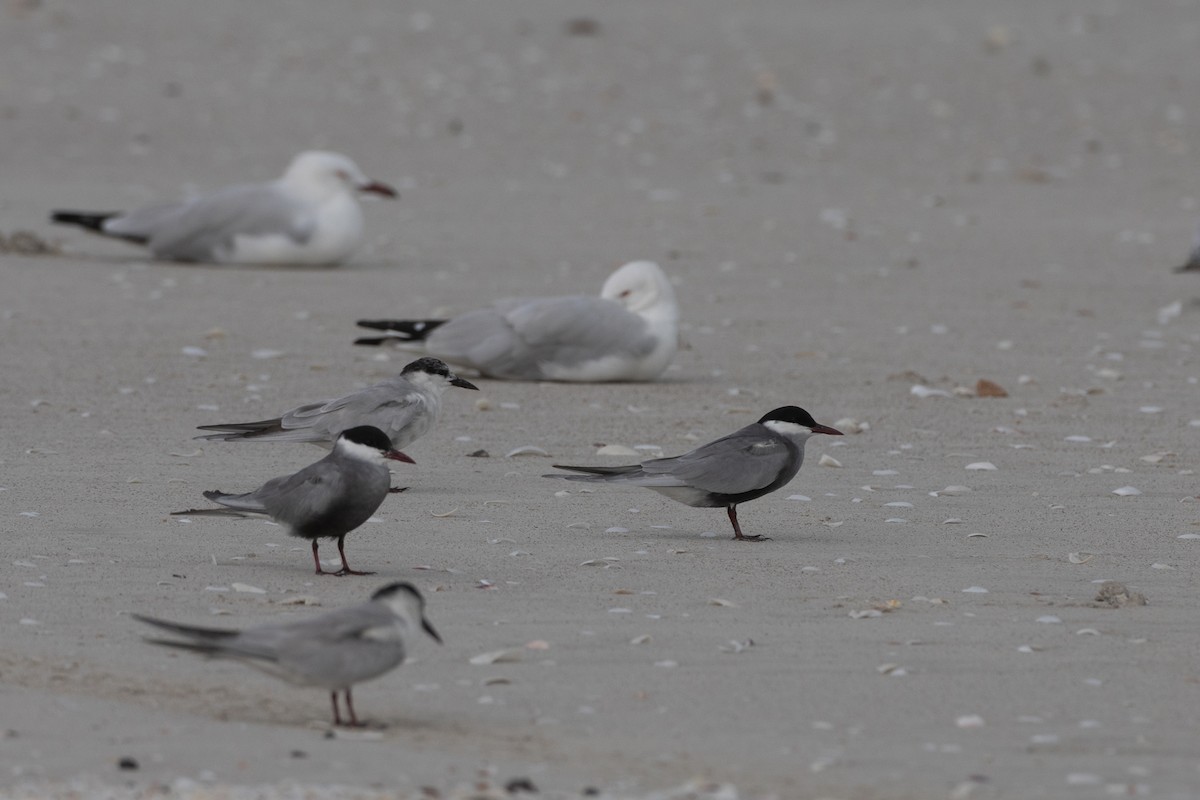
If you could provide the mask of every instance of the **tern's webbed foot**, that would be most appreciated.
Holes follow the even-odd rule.
[[[389,487],[389,493],[401,493],[407,490],[409,487]]]
[[[322,572],[321,574],[337,576],[354,575],[360,576],[373,575],[377,573],[370,571],[360,571],[351,569],[347,567],[345,567],[336,572]]]
[[[771,537],[760,535],[753,535],[751,536],[743,535],[733,537],[735,541],[760,542],[771,540]]]

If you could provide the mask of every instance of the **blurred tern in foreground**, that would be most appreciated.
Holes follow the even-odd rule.
[[[805,442],[814,434],[843,435],[839,430],[817,423],[808,412],[795,406],[785,406],[769,412],[757,422],[679,456],[649,460],[636,465],[604,467],[552,465],[558,469],[587,473],[583,475],[550,474],[543,476],[576,481],[613,483],[648,488],[679,502],[695,507],[725,507],[737,540],[758,541],[765,537],[742,535],[736,512],[737,505],[780,489],[796,475],[803,463]]]
[[[425,352],[492,378],[578,382],[649,381],[662,374],[674,356],[678,345],[678,309],[672,285],[656,263],[638,260],[619,268],[607,279],[599,296],[571,296],[500,300],[490,306],[446,320],[362,320],[359,326],[385,331],[387,335],[357,339],[356,344],[397,343],[401,348]]]
[[[343,725],[337,694],[344,691],[350,726],[359,726],[351,695],[352,685],[383,675],[405,661],[406,652],[403,638],[422,629],[440,644],[442,639],[424,614],[424,598],[414,586],[403,581],[382,587],[373,594],[369,602],[331,612],[298,622],[269,624],[238,630],[192,626],[132,613],[133,618],[181,637],[185,640],[147,639],[150,643],[236,660],[298,686],[315,686],[330,690],[334,725]]]
[[[1179,272],[1200,271],[1200,230],[1198,230],[1193,240],[1192,247],[1185,262],[1181,265],[1175,268],[1174,272]]]
[[[126,212],[53,211],[51,221],[79,226],[103,236],[120,239],[148,247],[156,259],[189,262],[261,264],[337,264],[352,255],[363,238],[363,216],[355,193],[362,192],[393,198],[398,195],[389,185],[369,180],[352,160],[335,152],[309,151],[298,154],[282,177],[274,182],[233,185],[193,199],[151,205]]]
[[[440,415],[442,394],[449,385],[475,390],[476,386],[452,373],[445,363],[435,358],[425,357],[409,363],[397,376],[336,399],[301,405],[286,412],[279,417],[253,422],[205,425],[198,428],[222,432],[196,437],[203,440],[307,442],[330,447],[344,429],[369,425],[382,430],[391,440],[392,448],[398,450],[409,445],[428,431]]]
[[[368,520],[380,506],[389,493],[391,475],[384,463],[387,459],[413,463],[411,458],[393,448],[387,436],[376,427],[362,426],[347,430],[339,436],[331,452],[322,459],[291,475],[274,478],[255,491],[237,495],[213,490],[204,492],[205,498],[226,507],[172,512],[176,516],[220,515],[231,516],[264,515],[287,527],[291,535],[312,540],[312,552],[316,574],[348,575],[367,575],[375,573],[352,570],[348,565],[344,551],[344,536]],[[322,538],[336,538],[343,569],[333,573],[323,570],[318,553],[318,541]]]

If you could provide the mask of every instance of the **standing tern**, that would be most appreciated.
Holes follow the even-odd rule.
[[[673,359],[678,345],[678,309],[673,288],[657,263],[636,260],[615,271],[605,282],[600,295],[510,299],[446,320],[362,320],[358,325],[387,332],[383,336],[359,338],[356,344],[398,343],[402,348],[420,351],[477,371],[484,376],[512,380],[581,382],[646,381],[659,377]]]
[[[368,425],[350,428],[339,436],[331,452],[323,458],[293,474],[272,479],[258,489],[244,494],[232,494],[219,491],[204,491],[205,498],[226,507],[171,512],[180,516],[210,515],[243,516],[265,515],[288,528],[291,535],[312,540],[312,553],[317,575],[367,575],[375,573],[352,570],[348,565],[344,551],[344,537],[367,521],[389,494],[391,475],[384,463],[387,459],[413,463],[411,458],[395,449],[383,431]],[[336,538],[343,569],[337,572],[323,571],[318,553],[318,541],[322,538]]]
[[[767,413],[759,421],[679,456],[649,460],[635,465],[604,467],[552,465],[558,469],[587,473],[583,475],[550,474],[543,476],[576,481],[613,483],[649,488],[672,499],[693,507],[726,507],[736,540],[759,541],[763,536],[743,536],[736,513],[737,505],[780,489],[796,475],[803,463],[805,442],[814,434],[843,435],[839,430],[816,423],[807,410],[794,406],[784,406]]]
[[[406,652],[403,637],[416,632],[418,626],[440,644],[443,640],[424,614],[425,599],[413,585],[401,581],[379,588],[368,602],[296,622],[268,624],[240,630],[192,626],[133,613],[131,617],[185,639],[147,639],[150,643],[236,660],[298,686],[315,686],[330,690],[334,725],[343,726],[337,693],[344,692],[350,727],[359,725],[351,697],[352,685],[383,675],[405,661]]]
[[[278,417],[254,422],[205,425],[199,429],[221,432],[197,437],[204,440],[309,442],[329,448],[343,430],[357,426],[370,425],[383,431],[391,440],[392,448],[398,450],[407,446],[427,432],[440,416],[442,394],[449,385],[476,390],[476,386],[452,373],[444,362],[436,358],[424,357],[407,364],[397,376],[336,399],[305,404],[292,409]]]
[[[148,247],[156,259],[186,262],[331,265],[345,260],[358,248],[363,236],[363,217],[355,192],[371,193],[390,198],[398,196],[393,187],[368,179],[351,159],[338,153],[309,150],[296,156],[282,177],[274,182],[233,185],[194,199],[150,205],[126,212],[53,211],[51,221],[79,226],[95,233]]]

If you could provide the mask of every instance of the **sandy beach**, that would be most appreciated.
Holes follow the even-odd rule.
[[[173,785],[177,797],[236,796],[237,787],[269,786],[279,796],[361,796],[529,780],[546,796],[767,798],[796,799],[1200,797],[1200,630],[1197,626],[1200,282],[1178,274],[1199,217],[1200,4],[1192,0],[1029,2],[660,2],[314,3],[154,0],[8,0],[0,6],[0,235],[29,229],[61,251],[47,256],[0,253],[0,509],[5,556],[0,564],[0,797],[134,795]],[[317,578],[306,543],[260,521],[170,517],[212,489],[246,491],[322,456],[312,445],[194,442],[195,425],[261,418],[395,375],[411,355],[353,345],[356,319],[457,314],[506,296],[595,293],[614,267],[633,259],[657,260],[676,284],[683,346],[665,377],[649,384],[576,385],[475,380],[482,391],[448,390],[442,420],[394,471],[402,492],[345,541],[351,563],[374,577]],[[366,203],[367,243],[340,269],[242,268],[154,263],[136,248],[47,223],[52,208],[117,209],[279,174],[295,152],[332,148],[401,191],[398,201]],[[358,712],[375,726],[329,735],[328,694],[147,644],[130,611],[220,627],[296,619],[356,602],[397,579],[418,585],[446,645],[415,640],[410,663],[354,691]],[[552,463],[605,463],[603,443],[675,455],[791,403],[858,433],[813,439],[795,482],[739,509],[742,527],[771,541],[733,542],[723,510],[687,508],[648,491],[545,480]],[[977,396],[983,378],[1007,396]]]

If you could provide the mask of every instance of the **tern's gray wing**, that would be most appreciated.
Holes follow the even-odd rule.
[[[135,210],[105,223],[105,231],[118,235],[143,237],[157,257],[188,261],[218,261],[232,250],[236,235],[277,235],[290,237],[300,244],[308,240],[315,226],[315,217],[281,192],[275,184],[245,184],[230,187],[191,201],[153,206]]]
[[[347,471],[342,465],[332,461],[327,457],[292,475],[274,479],[254,493],[268,512],[276,521],[296,527],[312,520],[323,518],[339,505],[349,490]]]
[[[343,431],[353,427],[369,425],[379,428],[390,438],[397,449],[404,447],[426,432],[432,421],[431,416],[423,426],[421,420],[429,410],[429,399],[406,380],[396,379],[376,384],[357,392],[329,401],[304,405],[286,412],[280,419],[281,431],[271,433],[263,437],[282,441],[333,441]]]
[[[723,494],[738,494],[767,488],[792,466],[798,471],[801,456],[791,442],[754,423],[731,434],[676,457],[650,460],[641,464],[644,477],[634,482],[644,486],[686,486]]]
[[[353,684],[379,675],[402,662],[405,654],[397,617],[379,604],[368,603],[327,614],[317,618],[288,624],[263,626],[246,630],[234,640],[223,644],[223,649],[230,655],[263,660],[262,653],[270,653],[269,663],[254,664],[295,684],[323,686],[332,689],[347,688]]]
[[[427,350],[451,362],[468,364],[486,374],[523,379],[554,378],[556,368],[567,369],[608,357],[639,358],[653,351],[655,342],[642,318],[629,312],[614,301],[597,297],[575,296],[515,301],[456,317],[433,331],[427,339]]]

